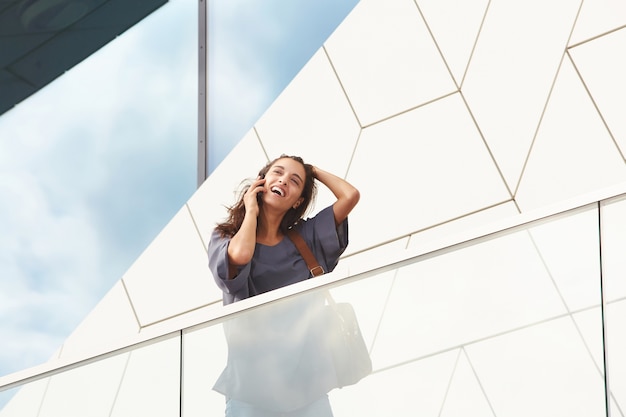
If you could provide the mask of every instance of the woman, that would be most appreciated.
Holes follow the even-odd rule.
[[[216,226],[212,234],[208,248],[210,270],[223,293],[223,303],[227,304],[310,278],[311,274],[304,260],[287,235],[290,228],[295,228],[309,245],[317,260],[326,272],[333,271],[348,242],[348,215],[359,201],[359,191],[346,181],[328,172],[303,162],[300,157],[282,155],[261,169],[258,176],[243,193],[239,201],[230,208],[228,220]],[[243,320],[224,323],[229,347],[228,365],[213,388],[227,397],[226,416],[271,416],[278,412],[291,416],[333,416],[326,393],[332,388],[326,374],[331,372],[329,360],[320,356],[311,344],[313,330],[297,337],[289,333],[288,329],[300,329],[319,303],[319,298],[311,297],[298,301],[298,305],[283,304],[279,313],[255,314]],[[315,198],[316,186],[314,179],[320,181],[335,195],[336,201],[313,217],[306,220],[302,218]]]

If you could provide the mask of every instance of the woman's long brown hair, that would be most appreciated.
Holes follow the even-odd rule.
[[[303,199],[302,203],[296,208],[289,209],[282,220],[279,229],[284,234],[299,221],[300,221],[308,209],[316,194],[316,185],[314,179],[314,173],[313,166],[305,163],[301,157],[295,156],[289,156],[284,154],[266,164],[259,172],[259,176],[264,177],[274,163],[279,160],[285,158],[289,158],[302,164],[305,170],[305,182],[301,196]],[[245,216],[245,206],[243,197],[252,184],[248,184],[243,187],[240,193],[238,200],[233,206],[227,207],[228,213],[227,221],[217,224],[216,229],[220,232],[223,237],[231,237],[235,235],[240,228]]]

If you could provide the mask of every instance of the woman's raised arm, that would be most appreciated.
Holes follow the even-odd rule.
[[[321,169],[317,167],[313,167],[313,171],[316,179],[330,189],[337,199],[337,200],[333,205],[333,210],[335,221],[337,225],[344,221],[360,199],[360,193],[355,187],[343,179],[335,175]]]

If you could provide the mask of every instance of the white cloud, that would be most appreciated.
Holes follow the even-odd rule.
[[[155,36],[163,36],[164,27],[172,15],[157,12],[138,27],[134,28],[0,118],[0,272],[0,305],[2,341],[0,349],[0,375],[45,361],[117,280],[195,189],[196,113],[196,33],[193,27],[180,31],[166,30],[168,45],[153,45]],[[195,22],[195,4],[188,2],[173,2],[170,10],[180,17],[182,6]]]
[[[11,177],[0,175],[0,199],[3,203],[0,213],[4,233],[0,234],[0,285],[2,289],[0,296],[0,331],[3,336],[0,357],[2,374],[47,360],[64,336],[68,334],[97,300],[93,289],[101,287],[97,272],[100,261],[96,232],[85,214],[85,207],[69,208],[63,213],[51,209],[48,198],[37,178],[25,171]]]

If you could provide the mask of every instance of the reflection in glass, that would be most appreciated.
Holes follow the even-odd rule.
[[[226,367],[213,388],[226,396],[228,407],[235,409],[252,406],[256,409],[276,413],[292,412],[305,409],[310,412],[314,406],[318,416],[332,416],[326,395],[332,389],[355,383],[370,372],[369,355],[359,331],[356,319],[352,322],[356,327],[349,330],[356,340],[356,350],[339,351],[338,347],[344,346],[342,329],[338,327],[337,309],[348,310],[347,321],[352,311],[348,303],[335,303],[328,293],[314,292],[278,302],[239,316],[224,323],[224,330],[228,346],[228,358]],[[353,365],[358,375],[352,379],[348,372],[340,365]]]
[[[354,385],[329,391],[334,416],[425,415],[563,415],[574,416],[605,415],[602,357],[602,324],[599,282],[597,209],[594,205],[543,221],[510,230],[404,264],[331,289],[334,298],[351,304],[356,312],[366,345],[371,353],[373,372]],[[289,401],[296,401],[326,382],[329,358],[320,358],[319,344],[325,330],[316,319],[325,303],[323,292],[318,291],[275,302],[237,316],[223,325],[230,349],[228,360],[224,336],[213,327],[193,330],[186,334],[186,374],[200,361],[201,346],[221,346],[215,358],[249,367],[253,380],[272,381],[286,393],[295,387],[303,390],[289,396]],[[282,368],[281,360],[308,377],[308,383],[295,378],[290,385],[274,369]],[[225,400],[215,395],[202,411],[222,415]],[[281,401],[270,385],[255,393],[266,399]],[[212,381],[228,381],[220,369],[206,367]],[[189,394],[184,401],[201,406]],[[306,345],[311,340],[315,349]],[[205,389],[214,388],[205,382]]]

